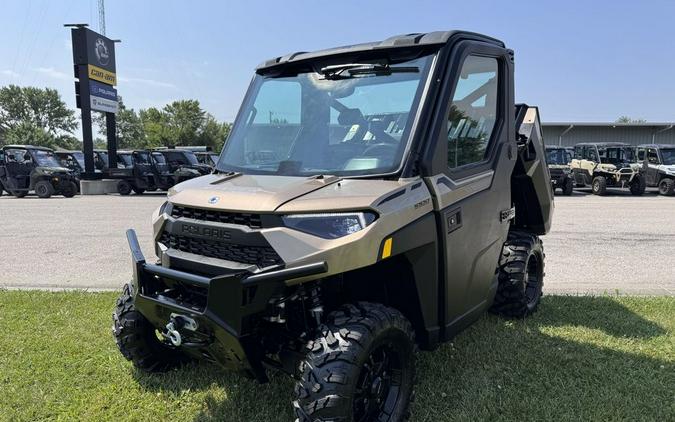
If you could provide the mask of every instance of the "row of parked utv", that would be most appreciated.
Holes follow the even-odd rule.
[[[211,173],[218,156],[211,151],[201,151],[195,152],[187,148],[172,148],[149,150],[117,151],[116,167],[109,167],[108,151],[102,150],[94,150],[94,159],[95,171],[102,178],[117,180],[117,191],[122,195],[129,195],[132,191],[139,195],[146,191],[167,190],[177,184],[189,179]],[[79,192],[80,179],[84,171],[84,154],[80,151],[54,151],[48,148],[29,145],[8,145],[0,148],[0,195],[5,193],[22,198],[32,191],[40,198],[48,198],[53,195],[72,197]]]
[[[675,145],[644,144],[637,147],[617,142],[607,143],[580,143],[572,147],[558,147],[550,146],[546,148],[546,156],[553,189],[561,189],[564,195],[571,195],[575,188],[586,188],[590,186],[592,193],[598,195],[606,195],[608,188],[628,189],[634,195],[642,195],[648,187],[656,187],[661,195],[671,196],[675,194]]]

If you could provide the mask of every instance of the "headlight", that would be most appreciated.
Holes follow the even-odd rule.
[[[297,230],[327,239],[336,239],[359,231],[363,229],[373,222],[376,218],[376,214],[369,212],[352,212],[350,213],[331,213],[301,214],[289,215],[282,217],[285,226]]]

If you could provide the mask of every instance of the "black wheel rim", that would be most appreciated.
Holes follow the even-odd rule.
[[[381,413],[392,414],[402,396],[403,372],[403,360],[399,351],[394,347],[393,343],[389,342],[375,348],[362,368],[356,387],[353,404],[354,420],[358,422],[363,422],[377,420]]]
[[[668,186],[666,182],[664,181],[662,181],[659,186],[660,193],[662,194],[666,194],[668,190]]]
[[[525,290],[528,307],[534,306],[538,300],[541,294],[542,286],[542,280],[543,276],[539,260],[535,254],[529,257],[527,264],[527,270],[525,276]]]
[[[36,192],[39,196],[43,196],[46,195],[47,191],[47,187],[41,184],[37,187],[37,192]]]

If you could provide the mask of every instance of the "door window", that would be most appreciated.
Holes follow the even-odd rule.
[[[645,149],[641,148],[640,147],[637,151],[637,155],[638,161],[644,161],[645,157]]]
[[[455,168],[482,161],[485,159],[491,137],[497,118],[498,77],[498,61],[494,58],[475,56],[468,56],[464,61],[451,105],[448,120],[448,167]]]
[[[657,151],[654,149],[648,149],[647,152],[648,162],[652,164],[658,164],[659,162]]]

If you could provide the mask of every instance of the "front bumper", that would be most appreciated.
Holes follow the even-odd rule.
[[[324,261],[292,268],[279,269],[255,274],[245,271],[210,278],[195,274],[146,263],[134,231],[128,230],[127,235],[133,262],[134,303],[139,312],[145,316],[153,326],[161,331],[174,315],[185,316],[197,322],[196,330],[186,330],[180,334],[187,340],[179,347],[185,352],[195,357],[215,362],[229,369],[250,371],[259,381],[266,381],[266,376],[262,365],[263,351],[255,335],[255,318],[265,311],[271,297],[283,288],[285,280],[325,273],[328,269]]]

